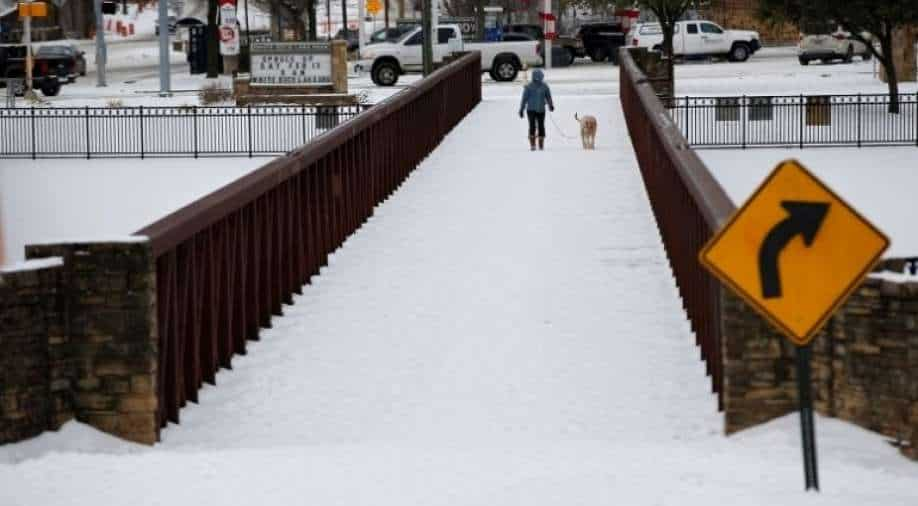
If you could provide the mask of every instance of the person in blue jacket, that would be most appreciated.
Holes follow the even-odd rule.
[[[519,116],[523,118],[525,109],[528,118],[530,147],[532,151],[536,149],[536,139],[538,139],[538,146],[540,150],[544,149],[545,129],[544,122],[546,113],[545,109],[546,103],[550,111],[554,111],[554,107],[549,86],[544,81],[544,72],[540,69],[536,69],[532,74],[531,82],[525,85],[519,110]]]

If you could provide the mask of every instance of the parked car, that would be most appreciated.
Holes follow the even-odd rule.
[[[86,67],[85,52],[72,45],[43,45],[36,50],[36,57],[53,58],[57,57],[62,58],[68,58],[73,60],[72,73],[68,75],[68,82],[71,83],[75,82],[77,75],[82,76],[86,76]]]
[[[733,62],[743,62],[761,48],[760,37],[756,31],[736,30],[726,30],[715,23],[703,20],[678,21],[675,26],[673,43],[674,57],[692,57],[707,56],[724,57]],[[642,23],[633,26],[628,36],[631,45],[637,47],[646,47],[654,51],[662,51],[663,33],[659,23]]]
[[[347,44],[347,51],[354,51],[358,49],[359,45],[358,32],[354,30],[347,29],[347,31],[343,28],[338,31],[334,37],[335,40],[346,40]]]
[[[810,34],[801,34],[801,39],[798,46],[798,59],[801,65],[808,65],[810,61],[819,60],[825,63],[835,60],[841,60],[849,64],[856,55],[866,62],[872,55],[869,47],[862,42],[851,38],[851,34],[841,29],[841,27],[830,23],[821,23],[805,27]],[[873,38],[867,33],[863,33],[862,37],[869,42]]]
[[[177,28],[176,21],[177,21],[176,16],[170,15],[168,18],[168,24],[169,34],[171,35],[176,33],[176,26]],[[158,36],[160,32],[159,19],[157,17],[155,25],[155,34]]]
[[[571,46],[577,57],[588,57],[595,62],[603,62],[610,58],[613,62],[617,61],[617,53],[619,48],[625,45],[625,34],[621,23],[588,23],[580,26],[574,35],[575,39],[581,41],[582,46]]]
[[[40,89],[44,96],[56,96],[60,92],[62,85],[67,83],[73,73],[74,60],[69,57],[64,57],[57,55],[39,55],[33,51],[33,68],[32,75],[34,88]],[[1,45],[0,50],[0,76],[7,78],[17,78],[21,79],[25,77],[26,45]]]
[[[572,65],[577,58],[586,56],[586,50],[582,39],[576,37],[576,35],[558,35],[553,42],[553,46],[565,49],[563,56],[565,59],[564,65]],[[553,59],[555,54],[553,50]]]
[[[393,42],[398,40],[405,33],[415,28],[413,25],[399,25],[395,27],[385,28],[373,32],[368,39],[367,44],[372,44],[386,42]]]
[[[437,26],[437,44],[433,45],[436,53],[442,55],[455,51],[481,51],[482,72],[488,72],[495,81],[511,81],[515,79],[519,71],[527,67],[541,65],[540,47],[541,43],[535,40],[484,42],[463,42],[459,26],[454,24]],[[358,71],[369,70],[373,83],[383,86],[393,86],[402,74],[420,71],[422,67],[422,50],[423,32],[420,27],[414,27],[397,41],[374,44],[364,48],[362,58],[355,66]]]
[[[514,33],[515,34],[525,34],[530,36],[534,40],[544,40],[544,32],[542,26],[535,24],[509,24],[503,26],[502,30],[504,34]]]

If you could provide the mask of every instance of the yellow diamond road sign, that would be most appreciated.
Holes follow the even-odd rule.
[[[699,255],[701,263],[769,320],[797,345],[807,345],[822,325],[867,275],[890,243],[887,237],[794,159],[780,164],[719,233],[712,238]]]

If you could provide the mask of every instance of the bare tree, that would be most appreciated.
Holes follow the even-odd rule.
[[[775,21],[789,20],[798,24],[811,20],[820,21],[831,19],[838,23],[850,34],[850,38],[863,42],[884,68],[886,72],[889,97],[888,113],[899,113],[898,78],[894,53],[895,33],[903,27],[918,24],[918,3],[914,0],[848,0],[841,2],[830,0],[760,0],[760,15],[763,19]],[[863,33],[870,33],[880,44],[880,49],[876,48],[871,40],[865,38]]]
[[[315,0],[252,0],[256,5],[272,12],[276,12],[292,25],[297,40],[303,41],[307,40],[312,41],[316,40],[317,24],[315,5]]]

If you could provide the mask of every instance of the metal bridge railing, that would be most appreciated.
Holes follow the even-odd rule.
[[[179,410],[189,400],[194,401],[203,382],[214,383],[217,369],[229,367],[233,355],[245,352],[247,340],[258,339],[260,328],[270,327],[272,315],[281,315],[282,309],[327,262],[327,258],[372,215],[375,206],[387,198],[481,100],[481,54],[471,52],[437,71],[432,75],[313,140],[302,148],[272,161],[257,170],[137,232],[149,238],[156,261],[157,323],[159,337],[158,400],[160,426],[179,421]]]

